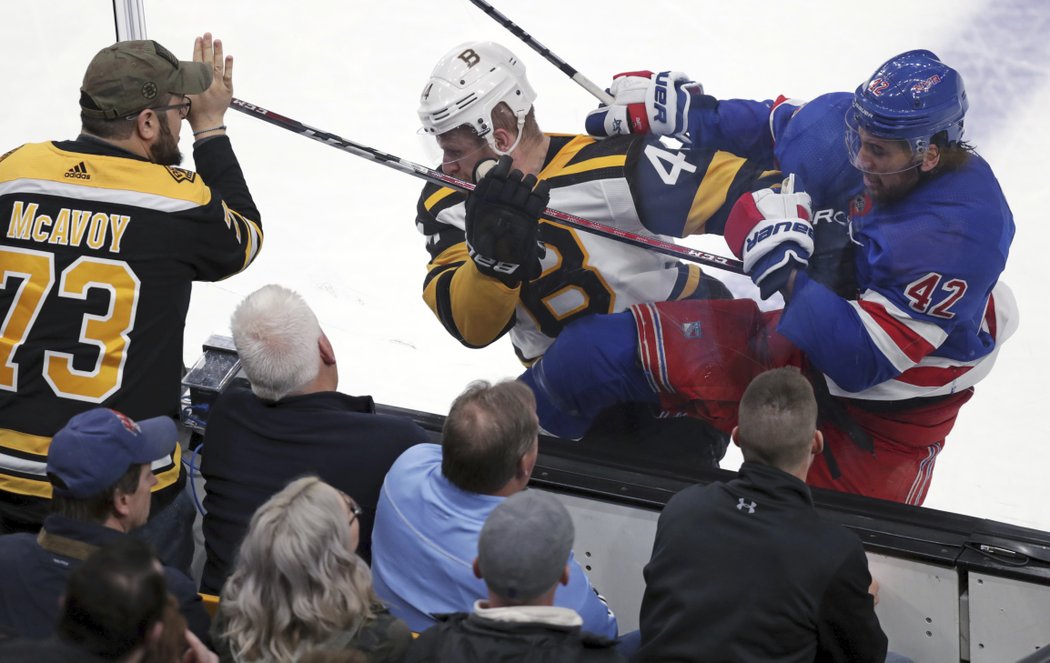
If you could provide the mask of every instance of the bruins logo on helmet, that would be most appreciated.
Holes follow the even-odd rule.
[[[174,166],[166,166],[166,168],[176,182],[184,182],[182,181],[193,182],[196,178],[196,173],[186,169]]]

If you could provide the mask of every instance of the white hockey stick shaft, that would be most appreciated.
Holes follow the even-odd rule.
[[[595,97],[604,105],[609,105],[613,104],[613,99],[609,94],[571,66],[534,38],[528,33],[484,0],[469,0],[475,5],[555,66]]]

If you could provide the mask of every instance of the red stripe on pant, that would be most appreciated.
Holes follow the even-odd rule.
[[[937,455],[943,447],[946,437],[953,427],[960,408],[974,395],[972,388],[930,404],[898,412],[872,412],[861,409],[844,400],[847,412],[872,438],[874,446],[872,453],[860,449],[843,432],[834,427],[823,427],[822,432],[841,473],[839,478],[833,479],[823,456],[817,457],[806,479],[809,485],[916,505],[923,503],[928,492]]]
[[[646,365],[647,371],[667,367],[672,390],[661,392],[661,405],[668,411],[702,418],[727,433],[736,425],[739,400],[750,381],[760,373],[771,368],[787,366],[803,367],[804,359],[801,352],[775,330],[781,312],[762,313],[752,300],[690,300],[649,305],[647,315],[655,309],[659,318],[660,338],[646,338],[649,353],[641,358],[645,365],[658,355],[664,357],[660,365]],[[860,449],[845,432],[830,424],[820,428],[842,475],[834,480],[823,456],[817,457],[807,479],[811,485],[912,504],[922,504],[927,493],[937,455],[956,420],[959,409],[973,394],[972,388],[904,411],[874,412],[857,407],[849,400],[836,398],[856,424],[871,436],[874,451]]]

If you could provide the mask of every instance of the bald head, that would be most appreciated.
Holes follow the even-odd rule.
[[[493,385],[483,381],[474,382],[453,402],[443,428],[443,446],[442,472],[449,481],[461,489],[470,492],[493,494],[514,478],[522,458],[537,445],[538,426],[535,398],[531,390],[518,380],[507,380]]]

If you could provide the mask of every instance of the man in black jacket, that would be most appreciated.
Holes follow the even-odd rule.
[[[235,383],[218,398],[208,419],[201,470],[206,482],[204,534],[207,559],[201,584],[202,591],[218,594],[232,568],[236,552],[255,510],[293,479],[312,473],[351,496],[361,508],[359,555],[370,562],[371,535],[380,488],[391,465],[408,447],[428,440],[427,433],[408,419],[376,413],[371,396],[352,396],[338,392],[338,374],[335,352],[311,309],[299,294],[277,285],[268,285],[249,295],[235,310],[231,323],[232,335],[251,388]]]
[[[625,660],[613,647],[614,641],[581,631],[582,619],[573,609],[553,606],[557,586],[568,584],[568,560],[574,537],[573,523],[567,509],[552,495],[532,490],[525,490],[510,496],[490,513],[480,533],[477,556],[473,565],[475,575],[484,580],[488,590],[488,600],[477,600],[472,611],[438,616],[443,621],[423,632],[406,654],[406,663],[434,661],[485,662],[489,661],[570,662],[616,662]]]
[[[750,383],[740,403],[739,423],[731,435],[741,448],[745,460],[735,481],[688,488],[671,498],[660,516],[652,557],[644,572],[646,584],[640,615],[641,646],[635,661],[885,661],[888,643],[875,614],[871,580],[863,547],[858,537],[841,526],[823,521],[817,514],[805,478],[813,458],[823,450],[823,436],[816,428],[817,407],[810,383],[794,369],[784,368],[763,373]]]
[[[53,489],[52,514],[47,517],[39,534],[17,533],[0,537],[0,628],[34,639],[53,633],[60,610],[59,597],[64,593],[70,573],[97,549],[126,536],[128,532],[145,524],[151,511],[150,489],[158,482],[151,470],[151,461],[172,447],[178,435],[173,420],[164,416],[136,421],[112,409],[95,408],[72,418],[66,426],[55,434],[50,446],[46,471]],[[163,569],[168,591],[175,597],[192,633],[207,641],[210,621],[191,578],[167,565]]]
[[[0,660],[10,663],[98,663],[112,661],[164,660],[160,654],[173,644],[182,663],[211,663],[218,660],[185,625],[167,620],[166,608],[169,595],[159,562],[147,544],[133,537],[117,537],[96,551],[72,572],[63,598],[55,634],[44,640],[24,638],[0,642]]]

